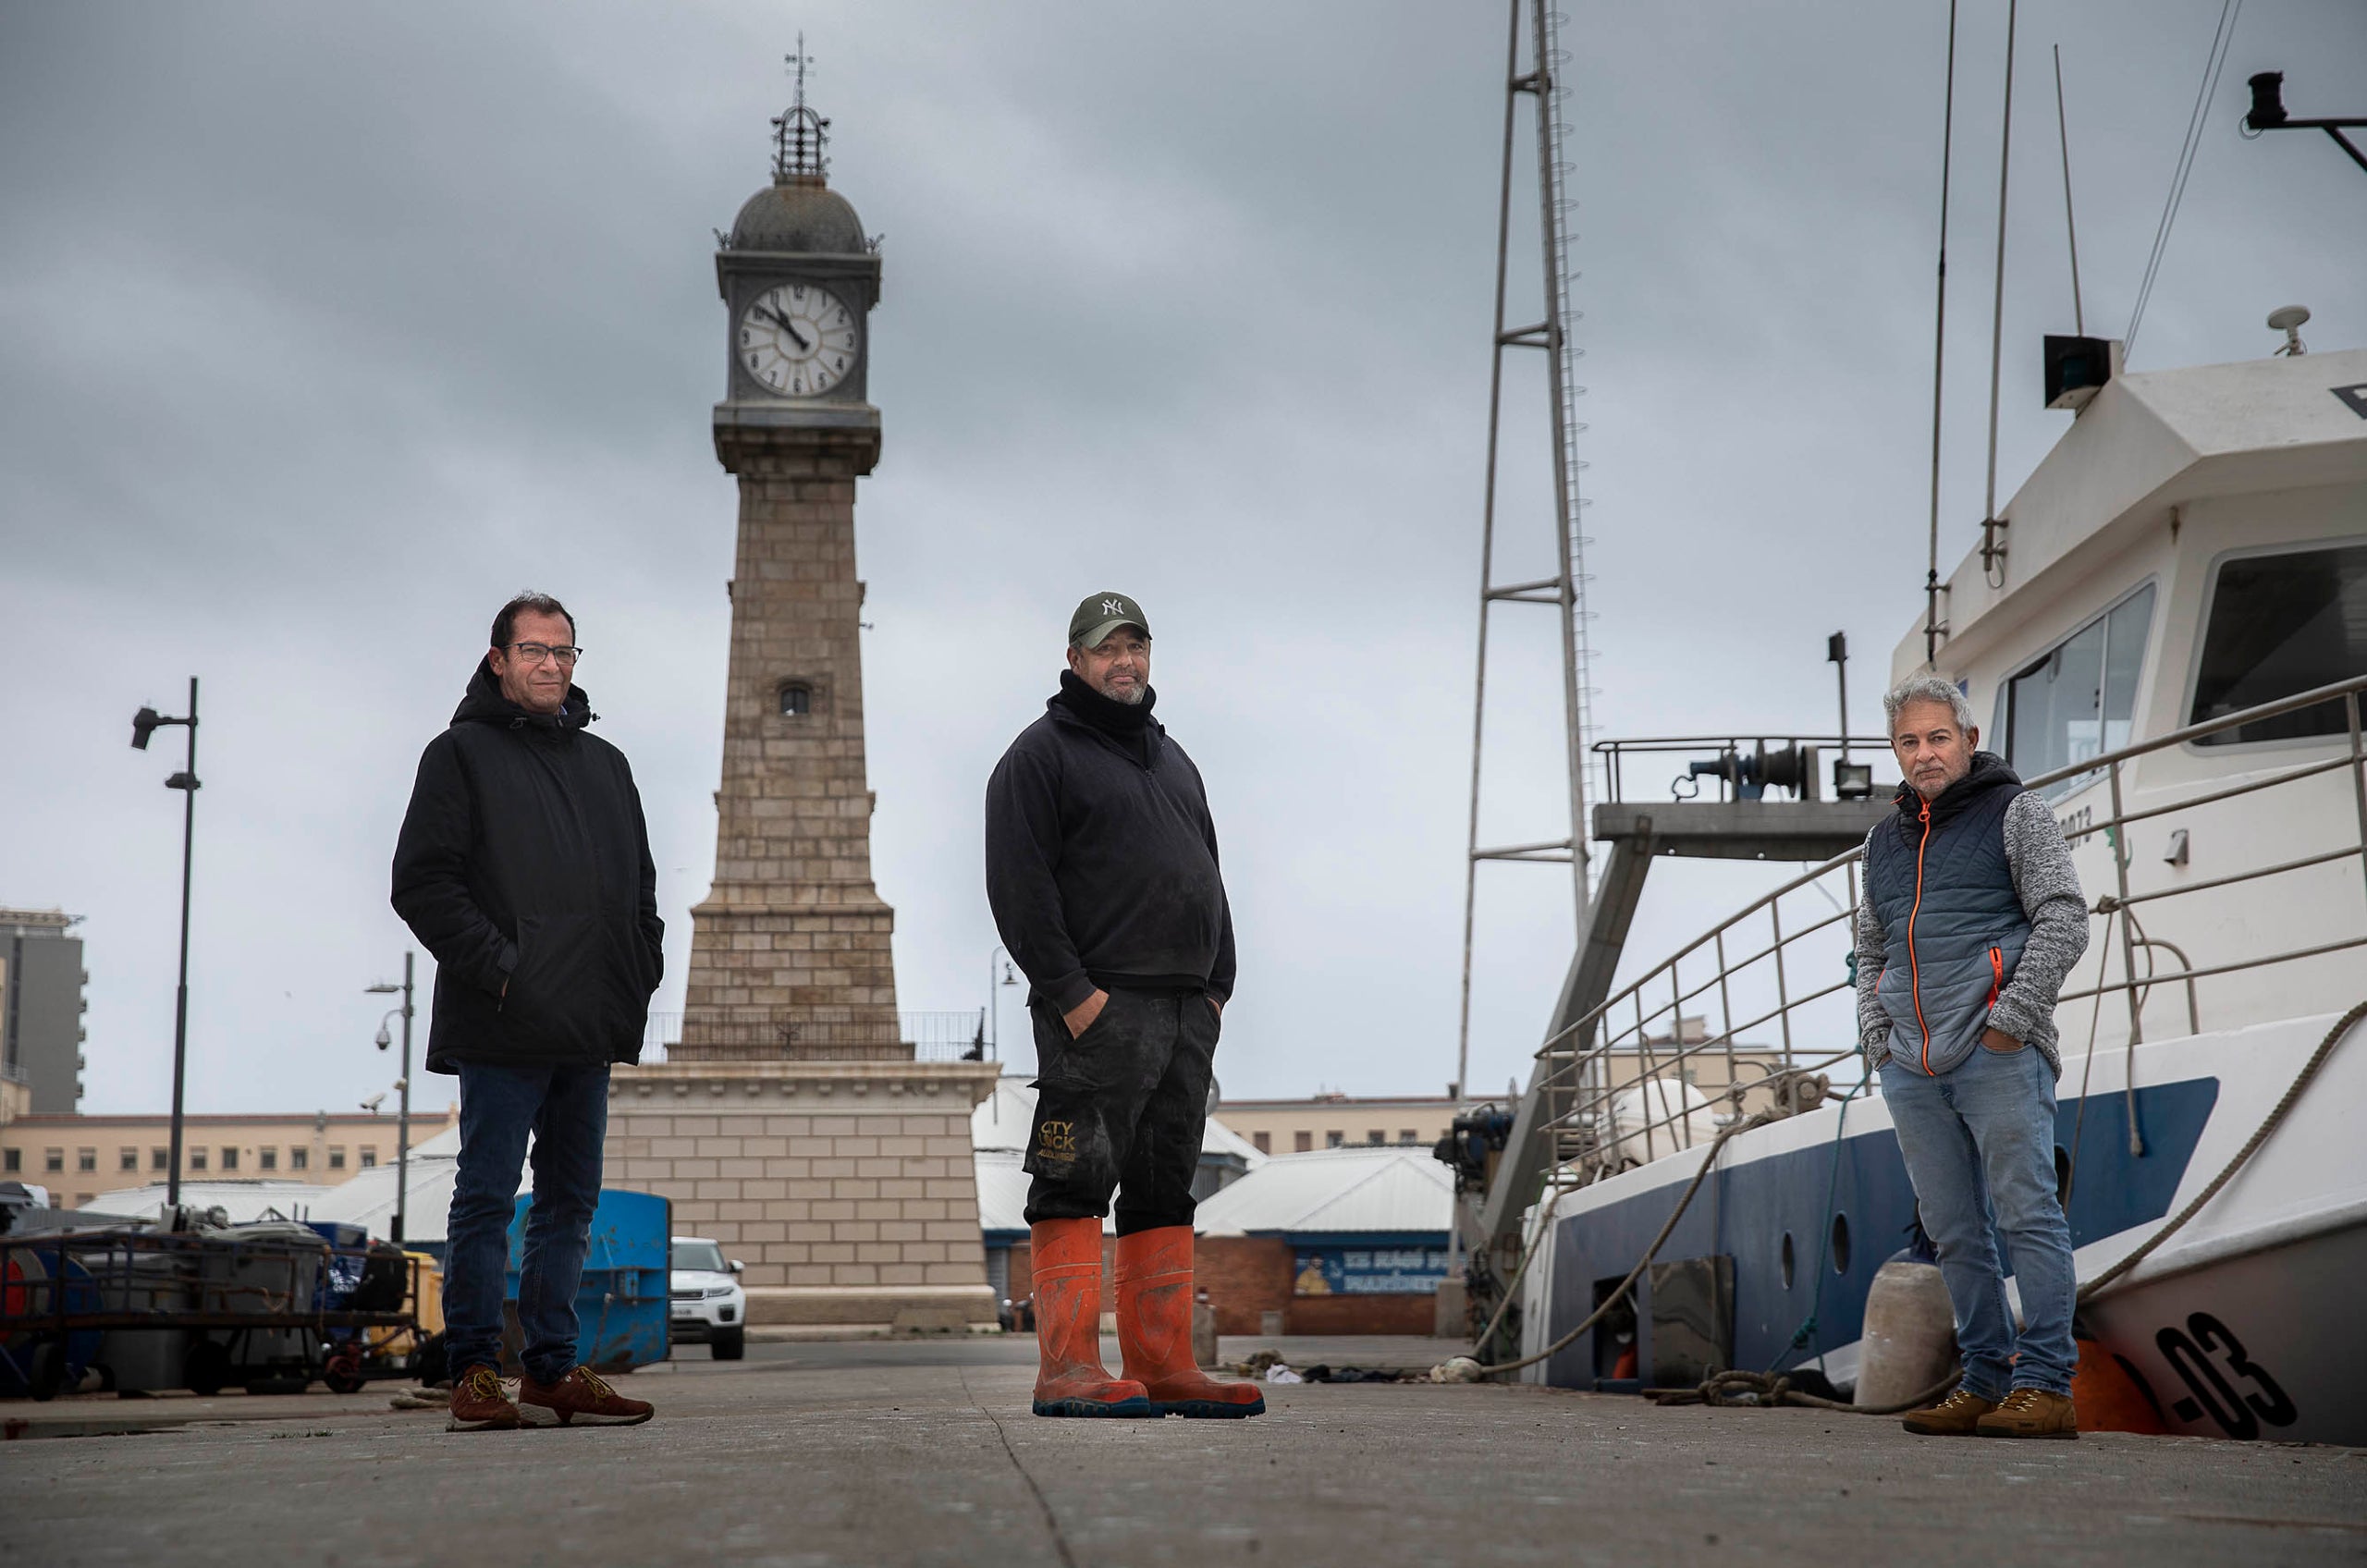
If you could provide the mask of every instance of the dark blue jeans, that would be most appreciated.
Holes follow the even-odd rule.
[[[499,1366],[509,1230],[532,1133],[533,1195],[524,1240],[518,1308],[525,1371],[538,1382],[553,1383],[575,1366],[579,1325],[574,1305],[600,1189],[608,1089],[607,1068],[526,1067],[460,1063],[460,1147],[449,1215],[443,1293],[448,1361],[454,1377],[472,1365]]]

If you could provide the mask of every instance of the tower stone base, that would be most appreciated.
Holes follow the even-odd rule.
[[[605,1158],[608,1182],[668,1197],[674,1233],[711,1237],[743,1264],[751,1325],[818,1324],[936,1329],[993,1326],[999,1306],[987,1279],[968,1119],[990,1091],[1000,1067],[992,1061],[779,1060],[674,1062],[613,1068]]]

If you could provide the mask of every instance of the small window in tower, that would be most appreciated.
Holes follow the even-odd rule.
[[[139,1168],[139,1150],[135,1147],[126,1146],[120,1148],[118,1157],[119,1160],[118,1168],[120,1171],[136,1172]]]
[[[309,1169],[309,1149],[302,1147],[294,1147],[289,1152],[290,1170],[302,1170]]]
[[[786,717],[803,717],[811,715],[813,704],[813,688],[809,683],[799,681],[784,682],[779,689],[779,713]]]
[[[12,1147],[0,1151],[0,1170],[9,1173],[16,1173],[22,1170],[21,1150]]]

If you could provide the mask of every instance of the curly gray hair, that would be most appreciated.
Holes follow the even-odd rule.
[[[1895,729],[1898,716],[1907,704],[1919,702],[1943,704],[1949,707],[1958,729],[1969,734],[1976,728],[1976,717],[1968,697],[1956,683],[1936,674],[1912,676],[1886,692],[1883,699],[1886,725]]]

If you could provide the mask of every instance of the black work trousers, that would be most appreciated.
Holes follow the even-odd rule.
[[[1039,1066],[1036,1118],[1024,1167],[1033,1177],[1025,1215],[1027,1221],[1105,1217],[1115,1191],[1118,1234],[1191,1224],[1196,1205],[1191,1189],[1199,1158],[1219,1030],[1218,1011],[1204,993],[1195,990],[1118,990],[1082,1035],[1072,1038],[1061,1013],[1047,1000],[1030,1007]]]

